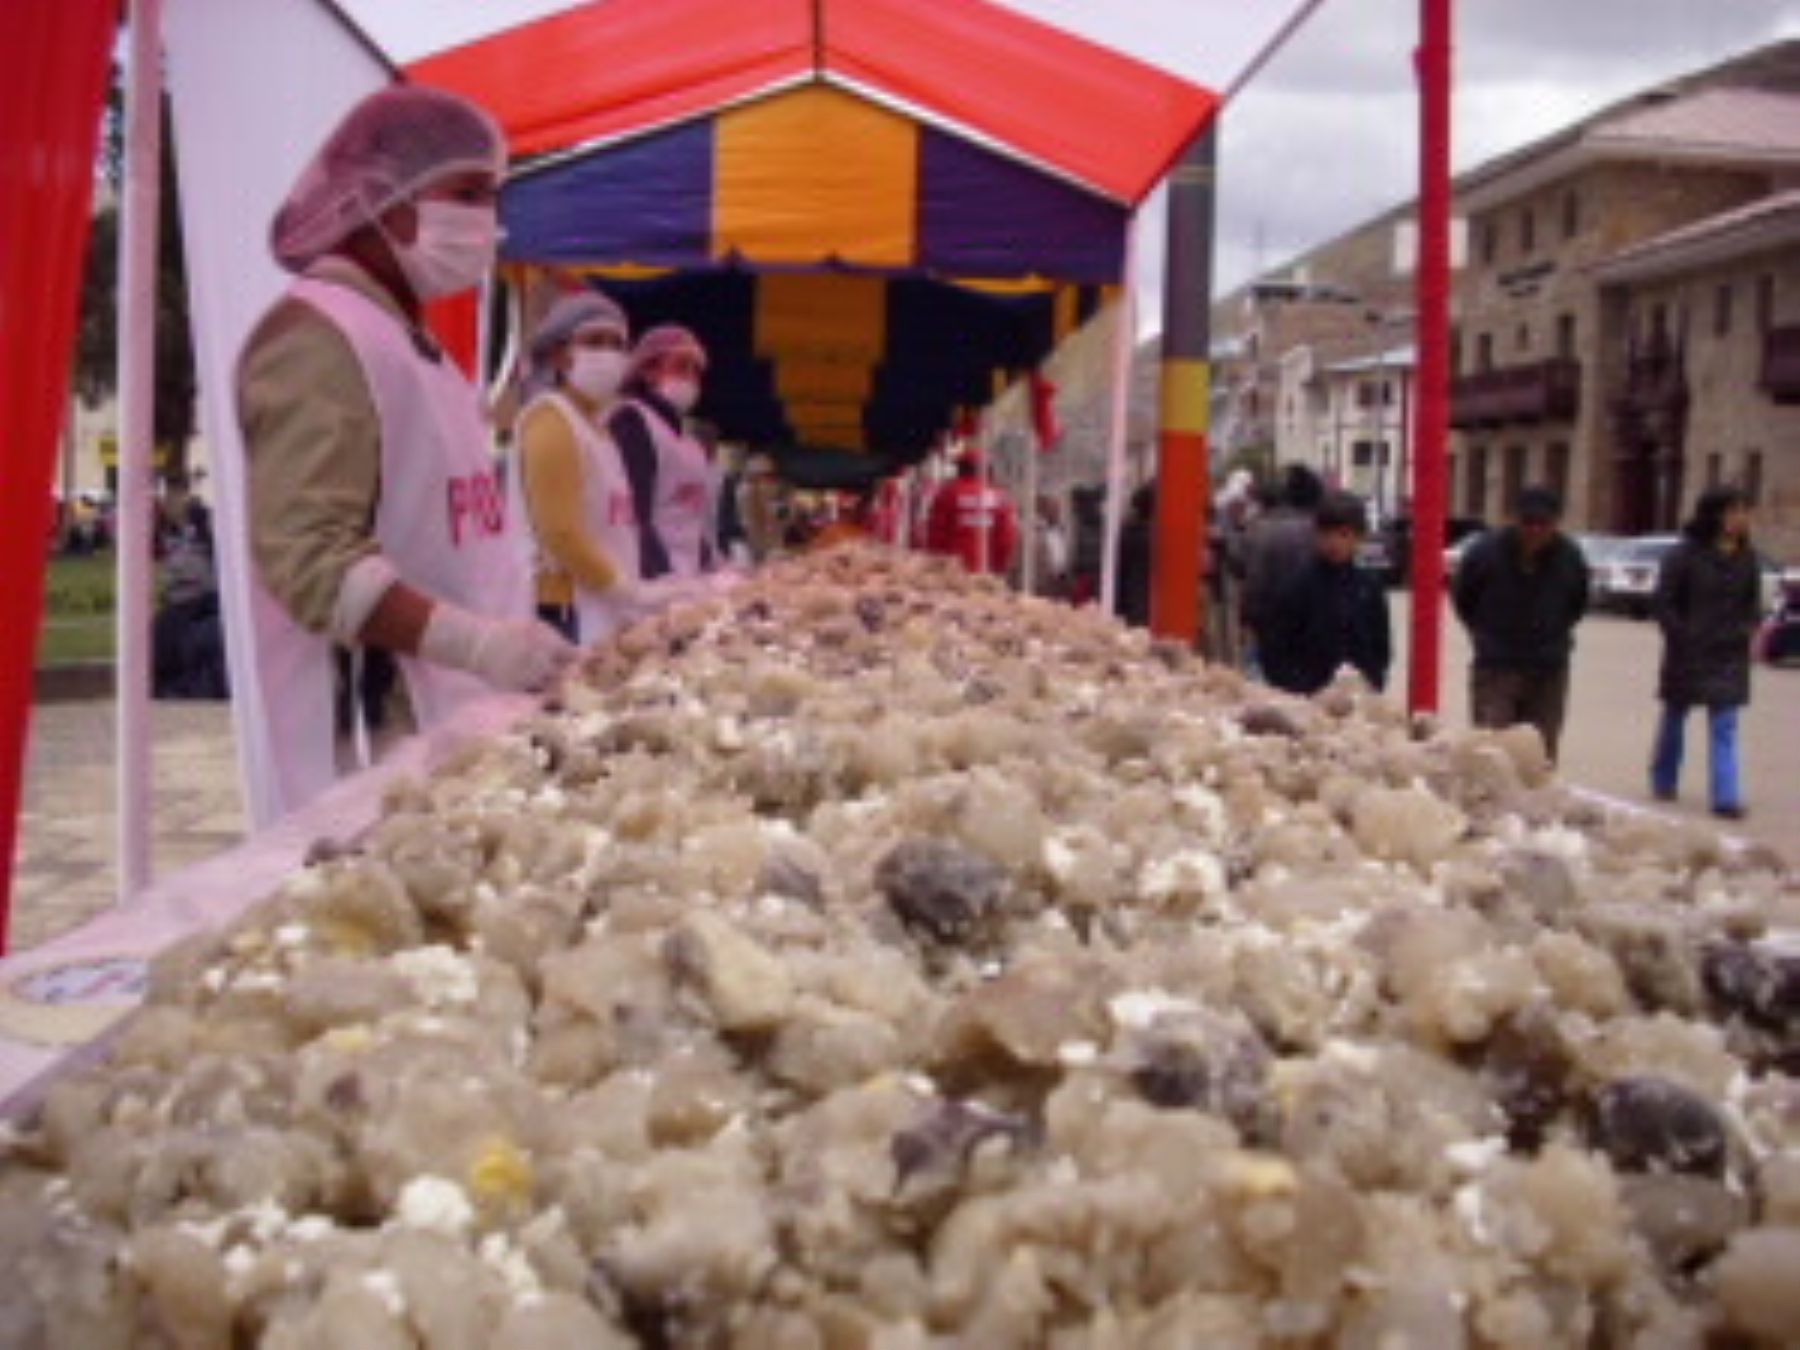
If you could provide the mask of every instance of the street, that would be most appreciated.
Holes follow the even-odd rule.
[[[1679,802],[1669,807],[1649,801],[1647,765],[1659,706],[1654,695],[1661,644],[1656,624],[1603,613],[1590,616],[1578,630],[1568,720],[1563,740],[1562,771],[1566,779],[1629,803],[1710,820],[1706,795],[1705,720],[1698,712],[1691,718]],[[1741,746],[1748,818],[1731,829],[1776,848],[1791,862],[1800,862],[1795,834],[1800,828],[1800,668],[1774,669],[1759,665],[1753,674],[1752,702],[1741,723]],[[1447,609],[1444,675],[1445,715],[1452,725],[1467,725],[1469,648],[1466,634]],[[1396,643],[1395,692],[1404,693],[1409,643],[1410,593],[1397,592],[1392,607]]]

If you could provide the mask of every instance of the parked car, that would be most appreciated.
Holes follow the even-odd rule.
[[[1760,659],[1772,665],[1800,663],[1800,567],[1775,570],[1775,574],[1779,589],[1774,602],[1770,604],[1765,622],[1759,627],[1755,650]]]
[[[1444,553],[1444,571],[1446,585],[1454,583],[1460,565],[1470,548],[1485,535],[1486,530],[1482,529],[1464,535],[1454,543],[1447,547]]]
[[[1409,516],[1398,516],[1387,521],[1370,535],[1358,557],[1359,564],[1379,573],[1386,585],[1403,586],[1409,583],[1412,551],[1412,522]],[[1446,520],[1446,544],[1453,546],[1487,529],[1485,522],[1475,517],[1453,516]]]
[[[1761,608],[1766,614],[1785,600],[1791,586],[1800,580],[1800,566],[1787,567],[1765,554],[1758,554],[1761,565]]]
[[[1663,560],[1681,542],[1678,535],[1648,535],[1623,540],[1612,558],[1596,570],[1591,598],[1596,609],[1623,612],[1638,618],[1647,618],[1651,612],[1660,568]]]
[[[1607,569],[1620,558],[1631,541],[1625,536],[1583,532],[1570,535],[1581,550],[1590,572],[1590,599],[1595,605],[1599,603],[1602,580]]]

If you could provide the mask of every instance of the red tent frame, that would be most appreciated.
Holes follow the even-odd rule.
[[[118,13],[118,0],[10,0],[0,8],[0,41],[14,61],[13,77],[0,94],[0,399],[12,422],[0,479],[0,573],[8,582],[0,594],[0,951],[5,947],[45,571],[47,507],[71,371],[68,361],[93,184],[93,159]],[[977,0],[955,0],[959,17],[985,11],[991,30],[1014,44],[1002,68],[972,67],[958,56],[953,23],[913,43],[949,3],[921,6],[906,0],[765,0],[774,20],[711,54],[711,75],[673,60],[628,106],[639,127],[696,112],[702,95],[715,105],[790,80],[824,75],[905,104],[921,103],[1037,162],[1130,203],[1141,199],[1178,153],[1159,149],[1152,161],[1113,140],[1098,143],[1062,113],[1093,106],[1045,77],[1033,59],[1040,43],[1056,39],[1091,52],[1102,50]],[[1420,306],[1421,388],[1416,408],[1413,706],[1435,708],[1438,690],[1442,518],[1448,401],[1449,178],[1452,0],[1420,0],[1422,137]],[[632,125],[622,104],[576,110],[565,120],[533,121],[532,86],[553,83],[544,65],[549,26],[586,14],[653,25],[673,0],[613,0],[609,5],[560,14],[486,42],[519,41],[506,86],[490,92],[521,150],[624,134]],[[1135,99],[1141,65],[1108,55],[1095,59],[1096,85],[1120,99]],[[414,75],[452,84],[477,77],[469,62],[484,42],[419,63]],[[743,22],[743,7],[732,0],[684,0],[731,20],[684,31],[727,30]],[[1178,99],[1148,110],[1162,127],[1181,115]],[[124,446],[122,453],[147,458],[148,446]]]

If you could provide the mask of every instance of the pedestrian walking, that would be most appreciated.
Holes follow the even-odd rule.
[[[1353,667],[1376,689],[1385,687],[1392,652],[1391,629],[1385,594],[1378,580],[1356,564],[1356,554],[1368,531],[1366,506],[1354,495],[1338,493],[1327,497],[1314,514],[1313,552],[1264,611],[1260,634],[1260,656],[1265,678],[1277,688],[1308,696],[1326,687],[1345,666]]]
[[[1759,616],[1760,585],[1759,562],[1751,543],[1749,506],[1743,492],[1726,486],[1703,493],[1683,531],[1683,542],[1662,561],[1654,608],[1665,641],[1658,691],[1663,707],[1651,764],[1651,792],[1660,801],[1673,801],[1677,795],[1688,712],[1697,706],[1707,709],[1710,734],[1710,801],[1715,816],[1740,820],[1746,813],[1739,768],[1738,735],[1739,712],[1749,702],[1751,647]]]
[[[1326,494],[1323,482],[1313,470],[1302,464],[1289,464],[1284,471],[1276,504],[1249,523],[1244,536],[1241,549],[1243,580],[1240,616],[1254,646],[1260,646],[1263,628],[1271,622],[1273,603],[1315,554],[1315,512]]]
[[[1523,723],[1536,727],[1551,758],[1555,760],[1566,715],[1574,630],[1587,611],[1590,589],[1589,569],[1580,548],[1560,530],[1562,503],[1555,491],[1535,485],[1519,493],[1512,523],[1477,540],[1457,569],[1453,593],[1456,612],[1473,640],[1474,659],[1470,674],[1470,706],[1476,726],[1496,729]]]

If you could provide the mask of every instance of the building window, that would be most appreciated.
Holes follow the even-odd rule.
[[[1567,507],[1569,495],[1570,471],[1570,449],[1567,443],[1557,442],[1549,445],[1546,452],[1545,483]]]
[[[1761,506],[1763,493],[1763,453],[1759,450],[1752,450],[1746,453],[1744,472],[1741,486],[1747,502],[1752,508]]]
[[[1508,512],[1514,509],[1526,483],[1529,460],[1528,448],[1522,445],[1513,445],[1506,450],[1503,465],[1503,509]]]
[[[1365,469],[1375,465],[1375,443],[1365,440],[1360,440],[1353,443],[1352,454],[1353,467]]]
[[[1716,293],[1714,315],[1714,336],[1721,338],[1728,336],[1731,328],[1733,293],[1733,286],[1728,282],[1719,286]]]
[[[1394,399],[1394,385],[1392,381],[1384,380],[1380,388],[1380,400],[1383,407],[1392,406]]]
[[[1557,328],[1556,353],[1559,358],[1570,360],[1575,359],[1576,339],[1576,318],[1571,312],[1558,315]]]
[[[1535,250],[1535,214],[1533,210],[1527,209],[1521,214],[1520,229],[1520,242],[1522,255],[1529,257]]]
[[[1775,276],[1771,274],[1763,274],[1758,278],[1756,292],[1756,324],[1758,333],[1767,333],[1775,324]]]
[[[1478,372],[1487,372],[1493,370],[1493,355],[1492,334],[1484,333],[1478,336],[1477,341],[1476,368]]]
[[[1498,227],[1496,222],[1491,219],[1482,223],[1481,232],[1481,252],[1483,264],[1490,266],[1495,263],[1498,243]]]
[[[1450,337],[1450,363],[1452,376],[1460,376],[1463,372],[1463,348],[1462,333],[1460,327],[1452,327]]]
[[[1356,389],[1356,404],[1359,409],[1368,409],[1375,405],[1375,385],[1370,382],[1358,382]]]
[[[1706,462],[1705,486],[1707,490],[1718,488],[1722,484],[1723,474],[1723,455],[1719,451],[1707,454]]]
[[[1579,231],[1579,204],[1576,192],[1572,190],[1566,192],[1562,200],[1562,232],[1565,240],[1573,239]]]
[[[1466,478],[1464,494],[1465,514],[1485,520],[1487,513],[1487,468],[1488,452],[1486,447],[1472,447],[1469,453],[1466,465]]]
[[[1530,328],[1528,324],[1520,324],[1516,330],[1515,341],[1516,350],[1521,353],[1529,352],[1531,344]]]

